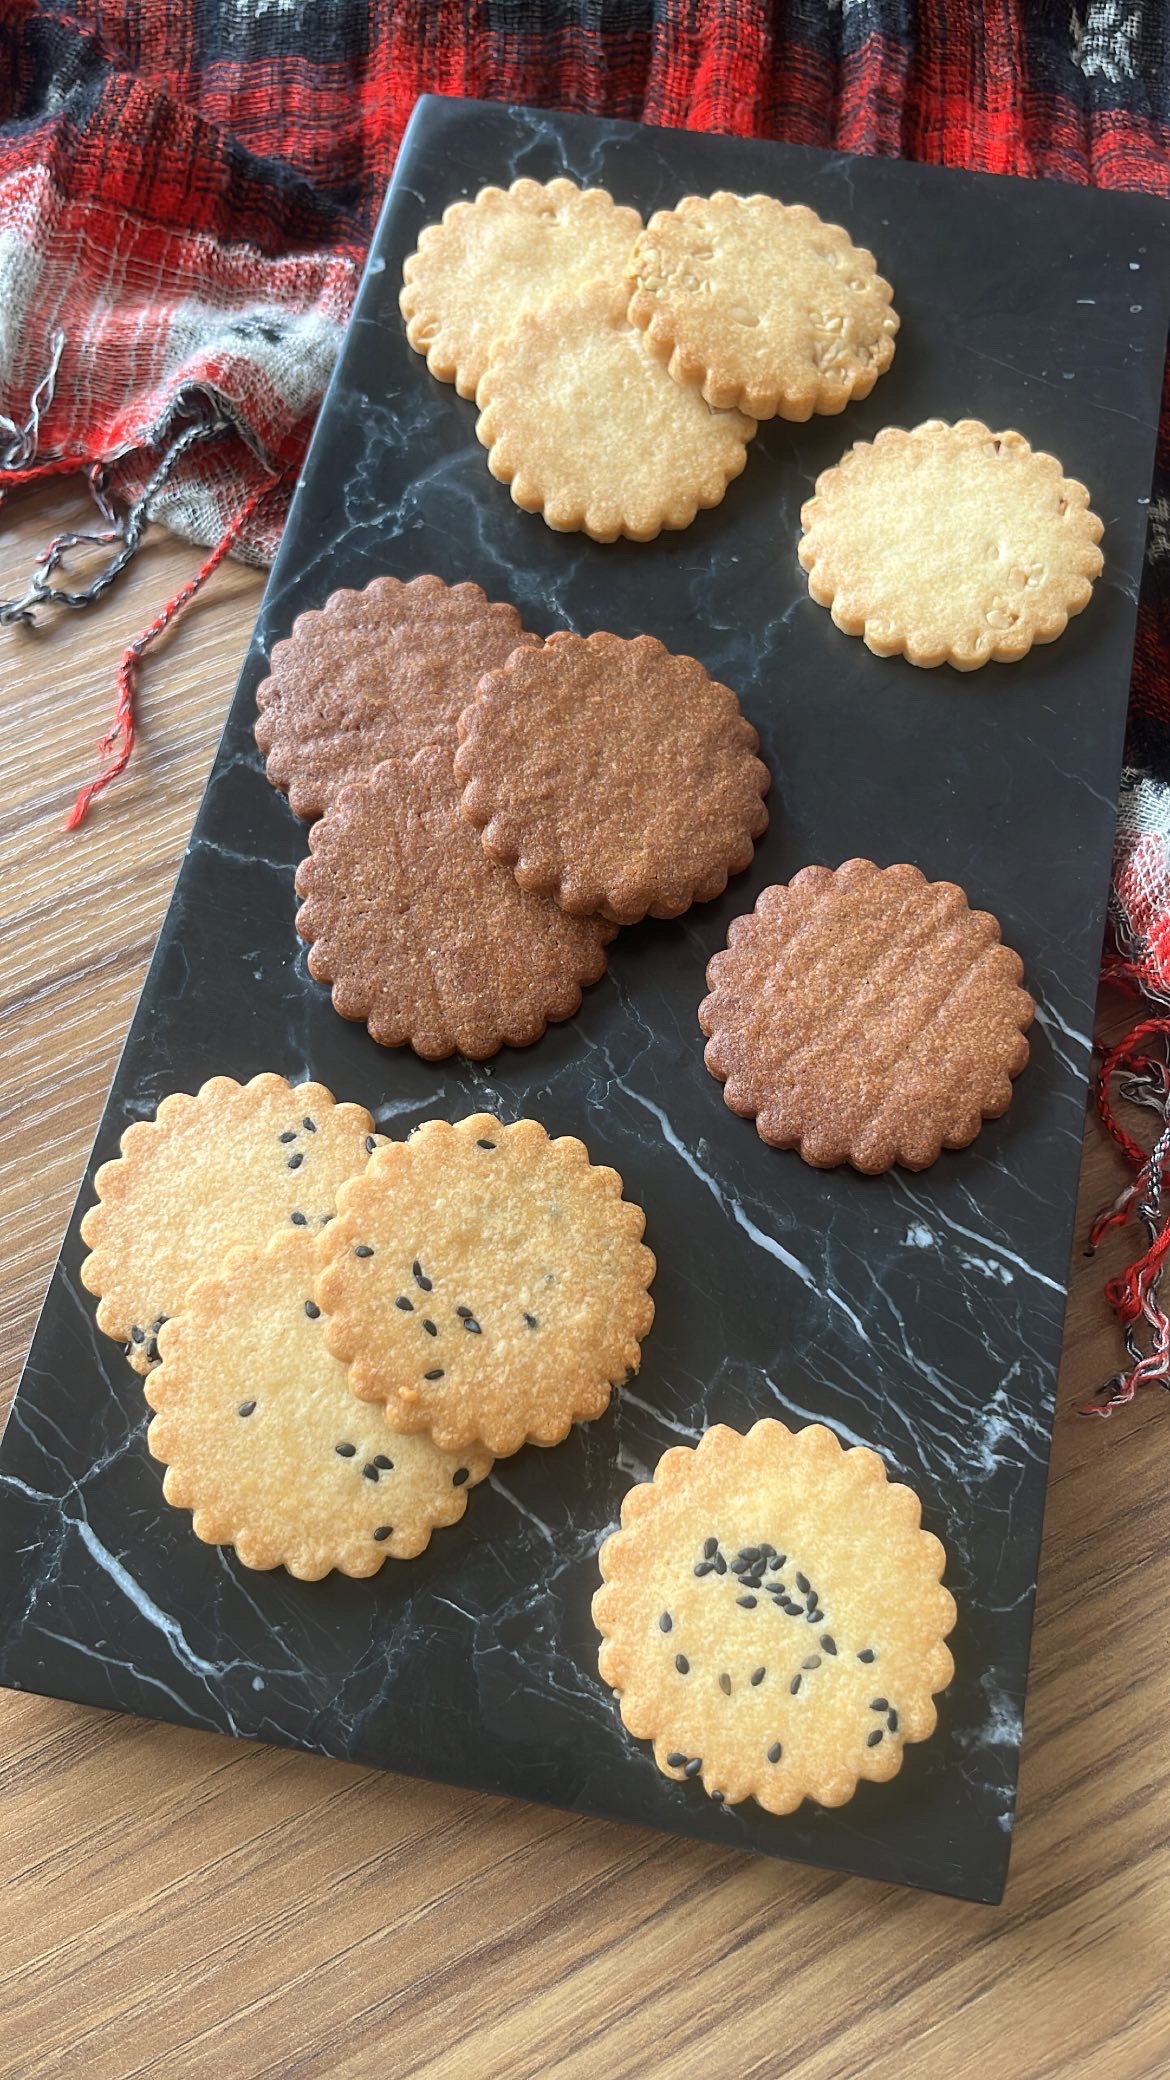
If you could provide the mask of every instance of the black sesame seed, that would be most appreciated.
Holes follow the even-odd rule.
[[[453,1485],[460,1486],[467,1482],[469,1478],[469,1469],[465,1468],[458,1468],[452,1476]]]
[[[804,1615],[801,1605],[786,1597],[782,1602],[782,1606],[786,1613],[793,1616],[800,1616]]]
[[[238,1412],[241,1417],[249,1417],[254,1411],[257,1404],[255,1398],[244,1402],[239,1405]]]
[[[292,1129],[284,1131],[280,1134],[279,1139],[282,1144],[286,1144],[294,1141],[297,1137],[297,1130]]]
[[[396,1301],[396,1306],[399,1310],[406,1311],[413,1311],[413,1303],[405,1296],[399,1296]]]
[[[769,1748],[767,1752],[767,1759],[773,1764],[777,1763],[781,1760],[782,1752],[782,1748],[780,1742],[775,1742]]]
[[[304,1158],[304,1153],[299,1151],[291,1155],[287,1160],[287,1167],[291,1170],[296,1170],[303,1164]]]
[[[523,1317],[525,1322],[529,1329],[533,1330],[538,1327],[538,1322],[536,1317],[530,1313],[525,1312]]]
[[[824,1622],[824,1612],[818,1609],[807,1612],[807,1619],[810,1624],[817,1625]]]
[[[701,1578],[711,1573],[714,1569],[714,1562],[704,1560],[694,1565],[693,1574],[697,1577]]]
[[[425,1332],[432,1337],[437,1337],[438,1333],[437,1325],[431,1319],[424,1319],[422,1323]]]
[[[719,1686],[724,1695],[730,1696],[732,1687],[731,1679],[729,1673],[721,1673],[719,1677]]]
[[[443,1368],[435,1368],[427,1371],[424,1375],[424,1379],[429,1382],[438,1380],[444,1378],[444,1372]]]
[[[718,1549],[718,1542],[716,1538],[712,1536],[705,1538],[703,1546],[703,1557],[709,1559],[714,1557]]]
[[[873,1748],[883,1740],[883,1731],[880,1727],[872,1731],[867,1737],[866,1745]]]
[[[335,1446],[336,1455],[346,1458],[350,1458],[356,1455],[356,1446],[351,1442],[344,1442]]]
[[[871,1663],[876,1659],[875,1650],[868,1648],[859,1652],[857,1657],[860,1662],[865,1663]]]
[[[819,1642],[824,1651],[833,1656],[837,1655],[837,1648],[834,1639],[829,1635],[824,1635]]]
[[[884,1712],[889,1709],[889,1703],[888,1699],[881,1697],[871,1701],[870,1709],[877,1711]]]
[[[768,1565],[769,1571],[778,1571],[783,1568],[786,1563],[787,1555],[775,1553],[769,1558]]]
[[[485,1150],[491,1151],[495,1149],[497,1145],[495,1142],[487,1139],[478,1139],[477,1146]]]
[[[423,1274],[419,1260],[415,1259],[412,1265],[412,1274],[417,1284],[421,1290],[428,1291],[432,1290],[432,1281]]]
[[[720,1790],[712,1790],[709,1794],[712,1802],[718,1805],[723,1805],[725,1798],[725,1794]]]
[[[686,1657],[679,1653],[675,1658],[675,1663],[676,1669],[680,1674],[685,1675],[689,1673],[690,1664]]]
[[[473,1317],[473,1310],[469,1307],[465,1305],[459,1305],[454,1310],[457,1317],[464,1321]]]
[[[749,1563],[753,1563],[757,1561],[761,1558],[761,1549],[758,1545],[751,1548],[741,1549],[740,1557]]]
[[[818,1604],[818,1600],[815,1592],[810,1591],[805,1597],[806,1606],[810,1611],[816,1609]]]
[[[727,1564],[725,1559],[722,1554],[717,1553],[713,1563],[717,1574],[722,1575],[726,1574],[727,1570]]]
[[[307,1217],[302,1211],[293,1211],[290,1216],[291,1222],[294,1226],[303,1227],[307,1225]]]
[[[807,1670],[815,1669],[821,1665],[821,1656],[813,1654],[804,1658],[802,1662],[802,1669]]]
[[[158,1362],[160,1355],[157,1337],[152,1336],[146,1346],[146,1354],[149,1361],[153,1364]]]
[[[466,1319],[464,1322],[464,1327],[467,1333],[478,1335],[482,1333],[479,1323],[473,1319]]]
[[[689,1779],[699,1774],[702,1768],[702,1757],[697,1757],[690,1760],[685,1766],[685,1774]]]
[[[751,1686],[756,1687],[764,1680],[766,1673],[766,1667],[761,1667],[752,1673],[750,1680]]]
[[[302,1121],[303,1128],[308,1132],[315,1133],[317,1129],[315,1123],[311,1117],[305,1116]]]
[[[365,1244],[356,1245],[353,1253],[356,1258],[363,1259],[367,1259],[372,1257],[374,1253],[373,1247]]]
[[[660,1616],[658,1623],[660,1631],[664,1633],[669,1633],[672,1629],[672,1620],[669,1612],[663,1612]]]
[[[374,1463],[370,1462],[365,1465],[362,1470],[363,1477],[376,1483],[380,1479],[378,1467]]]
[[[802,1574],[798,1573],[796,1576],[796,1583],[798,1589],[802,1595],[807,1595],[810,1590],[810,1584],[807,1578]]]
[[[676,1751],[669,1754],[666,1759],[668,1767],[675,1768],[681,1768],[686,1764],[687,1757],[682,1753]]]
[[[737,1606],[747,1609],[753,1609],[757,1607],[757,1598],[753,1595],[745,1595],[737,1598]]]
[[[315,1320],[319,1318],[321,1311],[318,1305],[313,1300],[307,1300],[304,1304],[304,1311],[306,1316],[311,1320]]]
[[[386,1454],[377,1454],[373,1460],[374,1465],[382,1470],[388,1471],[393,1470],[394,1463]]]
[[[138,1325],[133,1325],[131,1331],[131,1341],[136,1344],[141,1344],[145,1339],[145,1331]]]
[[[392,1534],[393,1527],[386,1525],[375,1527],[372,1534],[375,1541],[382,1542],[389,1538]]]
[[[799,1673],[793,1677],[790,1686],[790,1695],[797,1695],[801,1686],[801,1677]]]
[[[887,1727],[890,1732],[897,1732],[898,1728],[898,1715],[896,1710],[892,1709],[888,1712],[887,1721]]]
[[[367,1153],[373,1153],[377,1145],[376,1136],[370,1135],[366,1137],[365,1146]]]

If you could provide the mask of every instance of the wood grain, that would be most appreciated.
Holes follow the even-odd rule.
[[[999,1910],[949,1903],[310,1758],[21,1696],[0,1693],[0,2075],[5,2080],[204,2080],[204,2076],[510,2080],[854,2080],[979,2075],[981,2080],[1151,2080],[1170,2069],[1165,1913],[1170,1885],[1170,1404],[1158,1393],[1103,1427],[1069,1414],[1118,1362],[1099,1286],[1121,1251],[1112,1245],[1099,1265],[1076,1260],[1049,1502],[1015,1854],[1006,1902]],[[36,633],[0,632],[8,693],[0,715],[1,1001],[4,1032],[0,1406],[14,1385],[212,754],[261,589],[257,574],[226,565],[143,670],[143,740],[132,771],[74,837],[60,826],[108,713],[119,650],[196,561],[192,550],[160,536],[106,605]],[[0,596],[22,584],[35,547],[78,509],[59,491],[19,504],[0,539]],[[1089,1121],[1079,1227],[1119,1183],[1115,1152]],[[1120,1030],[1126,1007],[1102,1005],[1105,1027]]]

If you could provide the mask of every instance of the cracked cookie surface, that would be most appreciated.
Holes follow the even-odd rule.
[[[824,222],[805,205],[786,205],[771,196],[719,193],[685,197],[674,209],[657,213],[635,242],[627,273],[628,315],[643,337],[645,349],[680,385],[696,387],[714,409],[738,408],[756,421],[776,416],[803,422],[815,413],[839,413],[852,400],[866,396],[892,360],[899,321],[891,306],[892,292],[868,250],[855,246],[842,227]]]

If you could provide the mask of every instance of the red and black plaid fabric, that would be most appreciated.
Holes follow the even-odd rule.
[[[789,0],[361,0],[0,0],[0,495],[49,472],[88,469],[102,496],[149,511],[192,540],[268,561],[278,540],[290,489],[345,323],[373,223],[416,95],[424,91],[503,99],[996,171],[1170,194],[1170,10],[1152,0]],[[1154,488],[1114,892],[1114,973],[1170,1000],[1170,416]],[[109,513],[105,536],[120,555],[126,522]],[[15,608],[37,611],[36,587]]]

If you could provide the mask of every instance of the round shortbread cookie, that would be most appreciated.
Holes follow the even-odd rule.
[[[457,201],[445,209],[441,223],[422,230],[417,250],[405,260],[400,304],[410,345],[425,356],[432,376],[453,383],[461,397],[474,398],[494,342],[549,298],[599,278],[619,282],[642,219],[637,210],[617,204],[603,188],[582,189],[563,176],[543,185],[523,177],[506,190],[486,186],[472,202]]]
[[[759,739],[731,690],[713,679],[694,658],[672,654],[655,638],[557,633],[538,652],[514,654],[505,667],[483,678],[474,704],[462,715],[454,771],[465,784],[462,813],[479,831],[490,859],[512,867],[521,888],[550,896],[575,917],[597,914],[626,925],[646,916],[671,917],[722,892],[730,875],[745,870],[769,818],[764,799],[771,777],[758,755]]]
[[[227,1076],[212,1077],[195,1096],[174,1093],[162,1101],[152,1122],[136,1122],[122,1135],[120,1157],[101,1165],[94,1180],[99,1202],[84,1215],[80,1234],[92,1253],[81,1263],[80,1282],[99,1298],[96,1323],[104,1333],[126,1344],[131,1364],[142,1374],[158,1361],[157,1335],[161,1324],[181,1309],[190,1285],[235,1246],[261,1245],[283,1224],[317,1230],[332,1216],[340,1183],[362,1169],[379,1140],[370,1114],[359,1104],[337,1104],[329,1090],[314,1082],[293,1086],[277,1074],[263,1073],[242,1086]]]
[[[641,330],[647,351],[681,384],[698,388],[714,408],[736,407],[758,421],[776,416],[803,422],[814,413],[839,413],[851,400],[866,396],[892,360],[899,319],[891,307],[892,291],[868,250],[856,247],[842,227],[824,222],[811,210],[760,194],[743,197],[721,191],[709,197],[687,196],[672,210],[656,213],[635,242],[627,271],[630,321]]]
[[[848,1162],[863,1173],[880,1173],[896,1163],[916,1171],[974,1140],[984,1119],[1001,1117],[1010,1103],[1013,1081],[1029,1060],[1026,1031],[1035,1013],[1019,956],[1003,944],[995,917],[969,908],[963,891],[951,883],[928,883],[915,866],[881,868],[856,858],[834,871],[814,865],[762,893],[753,912],[732,922],[726,949],[712,957],[706,973],[711,992],[698,1009],[707,1067],[723,1085],[729,1109],[754,1120],[761,1139],[822,1168]]]
[[[600,280],[573,294],[562,294],[530,313],[495,348],[476,395],[481,411],[476,429],[493,475],[511,488],[513,501],[559,531],[582,531],[605,543],[622,535],[641,542],[690,524],[699,509],[717,505],[743,466],[756,423],[737,412],[711,412],[696,391],[681,389],[641,348],[640,335],[626,322],[626,290]]]
[[[814,600],[830,608],[835,624],[880,656],[904,654],[913,665],[931,667],[946,663],[966,672],[990,661],[1015,661],[1037,643],[1052,642],[1087,604],[1103,565],[1100,519],[1090,510],[1087,487],[1064,476],[1056,457],[1033,450],[1017,432],[994,433],[979,420],[927,421],[910,430],[886,428],[870,443],[857,443],[835,467],[822,474],[800,516],[804,532],[798,552]]]
[[[547,1446],[561,1442],[574,1422],[600,1416],[616,1386],[640,1366],[640,1347],[655,1314],[647,1289],[655,1274],[655,1258],[643,1244],[644,1212],[622,1198],[622,1179],[611,1169],[593,1166],[581,1141],[568,1137],[551,1141],[543,1127],[528,1118],[506,1126],[486,1113],[456,1122],[427,1121],[404,1143],[390,1144],[339,1199],[338,1216],[323,1239],[315,1297],[328,1315],[329,1348],[348,1366],[355,1395],[383,1403],[391,1426],[405,1433],[428,1432],[442,1449],[462,1450],[475,1441],[501,1457],[529,1442]]]
[[[525,631],[515,607],[490,601],[473,582],[448,585],[434,575],[423,575],[404,583],[392,577],[377,578],[360,591],[340,589],[322,607],[297,617],[290,636],[272,646],[269,677],[258,687],[255,735],[271,785],[287,794],[294,813],[308,820],[321,816],[344,786],[390,757],[408,758],[432,743],[453,751],[459,712],[472,699],[481,673],[502,664],[516,647],[537,645],[539,638]]]
[[[316,980],[331,985],[334,1006],[345,1018],[365,1020],[372,1037],[386,1046],[410,1045],[423,1058],[436,1061],[457,1052],[475,1060],[491,1057],[504,1045],[525,1046],[579,1008],[583,987],[601,978],[615,927],[597,918],[570,918],[553,901],[523,891],[508,870],[489,861],[477,835],[459,813],[460,788],[447,752],[429,748],[409,763],[387,762],[343,792],[310,833],[311,854],[297,871],[297,932],[310,943],[309,968]]]
[[[762,1420],[744,1436],[722,1425],[707,1430],[696,1448],[671,1448],[659,1462],[652,1480],[626,1494],[619,1529],[599,1549],[603,1585],[593,1597],[593,1619],[603,1637],[599,1672],[618,1694],[623,1723],[635,1738],[652,1741],[658,1768],[678,1781],[698,1778],[710,1796],[735,1804],[751,1796],[772,1813],[790,1813],[807,1797],[829,1807],[846,1803],[860,1779],[887,1781],[900,1770],[905,1744],[927,1739],[937,1724],[933,1695],[950,1683],[954,1663],[944,1641],[956,1621],[955,1601],[941,1583],[946,1556],[940,1541],[920,1528],[920,1501],[908,1487],[889,1483],[882,1460],[868,1448],[843,1449],[833,1432],[816,1424],[794,1432],[775,1420]]]
[[[327,1350],[321,1311],[311,1296],[318,1266],[316,1237],[308,1231],[281,1230],[265,1248],[231,1252],[214,1273],[191,1286],[181,1311],[158,1334],[162,1362],[147,1380],[146,1399],[157,1412],[146,1433],[150,1452],[167,1466],[163,1490],[169,1504],[193,1512],[193,1531],[208,1544],[232,1545],[244,1566],[263,1570],[281,1565],[298,1578],[315,1581],[334,1568],[353,1577],[374,1575],[387,1558],[407,1559],[424,1550],[434,1528],[455,1523],[464,1513],[468,1488],[485,1478],[492,1460],[486,1452],[442,1453],[427,1439],[394,1436],[381,1413],[354,1400],[345,1369]]]

